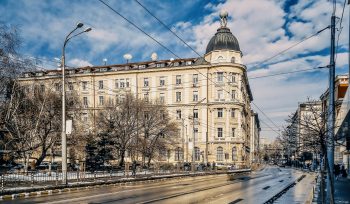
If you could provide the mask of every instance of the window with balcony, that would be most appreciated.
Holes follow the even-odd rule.
[[[193,101],[196,102],[198,101],[198,91],[193,91]]]
[[[99,88],[100,90],[104,89],[104,84],[102,80],[101,80],[97,83],[99,83]]]
[[[181,102],[181,92],[176,92],[176,102]]]
[[[181,79],[182,78],[181,75],[176,75],[176,85],[181,85],[182,82]]]
[[[104,96],[99,96],[99,106],[103,106],[104,104]]]
[[[222,138],[223,136],[223,129],[224,128],[221,127],[217,128],[217,136],[218,138]]]
[[[176,119],[181,119],[182,115],[181,117],[181,110],[176,110]]]
[[[216,153],[217,161],[223,161],[224,155],[223,148],[222,147],[218,147],[217,150],[217,155]]]
[[[217,111],[217,116],[218,118],[222,118],[223,116],[223,108],[218,108]]]
[[[148,78],[144,78],[144,87],[149,87],[149,79]]]
[[[223,82],[224,74],[223,72],[217,72],[217,82],[221,82],[219,83]]]

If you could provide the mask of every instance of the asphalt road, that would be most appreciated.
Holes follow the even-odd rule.
[[[34,198],[18,199],[10,201],[6,201],[3,203],[35,203],[64,204],[73,203],[96,204],[123,203],[177,203],[175,204],[189,203],[263,203],[277,193],[291,182],[295,180],[303,174],[296,170],[274,167],[268,167],[263,170],[242,176],[237,176],[232,180],[228,180],[228,175],[218,175],[181,178],[164,181],[138,184],[129,184],[122,186],[111,187],[109,186],[78,191],[65,192],[60,194],[44,195]],[[289,195],[288,200],[293,201],[293,196]]]

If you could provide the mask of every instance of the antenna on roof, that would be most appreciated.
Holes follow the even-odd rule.
[[[105,66],[108,60],[107,59],[107,58],[105,58],[104,57],[103,62]]]
[[[132,59],[132,55],[128,53],[126,54],[124,54],[123,57],[126,61],[126,63],[128,63],[130,62],[128,61]]]
[[[157,53],[153,52],[151,55],[151,57],[152,61],[156,61],[158,57]]]

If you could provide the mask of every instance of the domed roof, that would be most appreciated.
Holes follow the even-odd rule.
[[[231,32],[229,28],[225,27],[222,27],[218,29],[216,34],[212,37],[207,46],[206,50],[206,54],[214,50],[231,50],[240,51],[240,49],[239,44],[237,39]]]
[[[236,37],[232,34],[230,30],[227,26],[228,12],[226,11],[221,11],[219,17],[220,15],[220,21],[221,27],[218,29],[216,34],[212,37],[207,46],[206,50],[206,54],[214,50],[231,50],[240,51],[240,49],[238,41]]]

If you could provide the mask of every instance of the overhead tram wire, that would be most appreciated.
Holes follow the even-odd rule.
[[[344,4],[343,5],[341,17],[339,23],[339,27],[337,39],[336,45],[335,56],[335,61],[336,63],[338,52],[339,42],[340,36],[342,32],[343,28],[342,23],[344,15],[344,9],[345,11],[346,2],[349,0],[344,0]]]
[[[161,20],[157,17],[148,9],[142,4],[137,0],[134,0],[145,10],[160,23],[173,34],[189,48],[200,57],[202,56],[194,49],[184,40],[180,37],[172,30]],[[303,39],[297,43],[291,46],[284,50],[283,50],[271,57],[266,59],[254,67],[256,67],[263,64],[272,59],[280,55],[297,46],[307,40],[319,34],[330,27],[331,26],[328,26],[320,30],[314,34]],[[259,109],[271,122],[271,119],[259,108]],[[227,78],[226,76],[223,77]],[[253,105],[257,106],[256,104]],[[299,72],[301,72],[300,70]],[[292,71],[291,73],[293,73]]]
[[[180,57],[164,45],[148,34],[135,24],[125,17],[102,0],[99,0],[99,1],[110,9],[115,13],[121,17],[135,27],[140,31],[149,37],[165,49],[169,52],[171,53],[178,58],[180,58]],[[192,66],[191,67],[193,68],[202,75],[209,80],[213,82],[213,81],[202,73]],[[328,28],[328,27],[325,28],[317,32],[314,36],[320,33]],[[230,94],[230,92],[226,90],[225,91]],[[266,116],[268,115],[264,114],[266,118]],[[166,26],[168,29],[170,28]],[[311,38],[310,36],[308,39]],[[187,43],[186,44],[190,47]],[[262,111],[261,109],[258,110]],[[271,120],[270,118],[267,119]],[[300,41],[299,45],[301,43]],[[215,81],[214,84],[216,84]],[[174,33],[173,31],[172,33]],[[275,55],[274,57],[276,57]],[[256,107],[256,104],[255,105]]]

